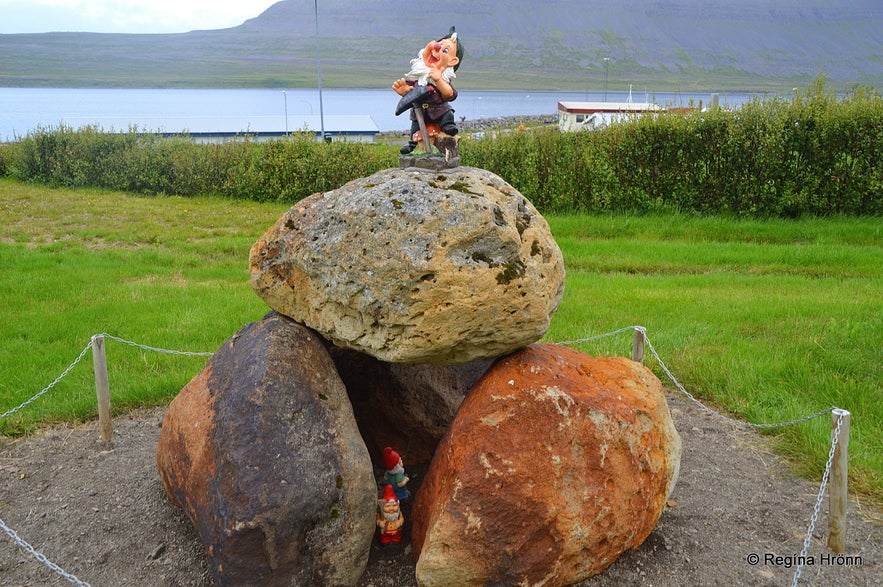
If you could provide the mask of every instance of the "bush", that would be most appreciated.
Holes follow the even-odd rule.
[[[718,110],[685,114],[646,114],[593,132],[561,133],[555,128],[495,133],[479,140],[460,141],[463,164],[484,168],[504,178],[543,211],[638,211],[659,210],[765,216],[825,215],[835,213],[858,215],[883,215],[883,98],[867,88],[856,88],[839,100],[821,78],[810,89],[787,100],[779,98],[752,101],[733,112]],[[397,165],[395,149],[391,146],[341,142],[317,142],[311,132],[268,142],[243,141],[220,144],[197,144],[185,137],[166,138],[129,129],[130,133],[104,133],[93,127],[74,131],[63,126],[55,130],[40,129],[0,150],[0,171],[21,180],[70,187],[94,186],[147,194],[217,194],[233,198],[295,202],[315,192],[331,190],[351,180]]]
[[[9,170],[7,161],[13,149],[9,146],[4,144],[0,144],[0,177],[3,177],[9,175]]]
[[[296,201],[317,191],[333,189],[353,179],[396,164],[394,149],[388,146],[341,142],[327,143],[315,141],[312,134],[294,134],[284,139],[266,142],[247,140],[217,144],[197,144],[187,137],[167,137],[139,132],[134,127],[127,133],[109,133],[90,127],[74,130],[63,126],[57,129],[37,129],[18,142],[8,146],[7,165],[9,174],[20,180],[69,187],[100,187],[145,194],[174,194],[178,195],[217,194],[239,199]]]
[[[591,132],[561,133],[554,129],[497,134],[490,140],[460,142],[464,162],[490,170],[505,178],[541,209],[558,211],[581,210],[644,210],[663,209],[705,213],[769,216],[825,215],[835,213],[873,216],[883,213],[883,102],[879,94],[859,87],[840,100],[819,80],[805,93],[788,100],[777,98],[751,101],[734,112],[719,110],[681,114],[647,114]]]

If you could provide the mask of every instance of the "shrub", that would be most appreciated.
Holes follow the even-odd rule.
[[[883,210],[883,99],[867,88],[856,88],[839,100],[820,78],[809,90],[789,100],[778,98],[751,101],[734,112],[720,110],[682,114],[644,114],[594,132],[560,133],[555,128],[524,132],[497,133],[492,139],[460,142],[464,162],[493,171],[517,187],[541,209],[558,211],[579,210],[633,210],[665,209],[704,213],[769,216],[825,215],[835,213],[878,216]]]
[[[315,141],[312,134],[295,134],[280,140],[260,142],[248,139],[220,144],[197,144],[187,137],[166,137],[140,132],[134,127],[126,133],[108,133],[89,126],[75,131],[67,127],[55,129],[38,129],[16,143],[8,146],[8,173],[18,179],[56,186],[75,187],[95,186],[146,194],[175,194],[179,195],[216,194],[242,199],[296,201],[317,191],[332,189],[348,181],[395,164],[394,150],[387,146],[343,142],[327,143]]]
[[[4,144],[0,144],[0,178],[9,175],[9,170],[7,160],[10,156],[12,150],[9,146]]]
[[[821,78],[806,91],[791,98],[755,99],[732,113],[719,109],[706,112],[647,114],[593,132],[561,133],[555,128],[492,133],[479,140],[460,140],[462,163],[487,169],[504,178],[543,211],[666,210],[763,216],[823,215],[837,213],[860,215],[883,215],[883,98],[868,88],[855,88],[839,99]],[[261,142],[248,139],[220,144],[197,144],[186,137],[166,138],[129,129],[129,133],[104,133],[95,128],[39,129],[0,150],[0,171],[22,180],[69,187],[95,186],[148,194],[217,194],[238,199],[296,201],[316,192],[333,189],[350,180],[396,165],[395,147],[352,142],[317,143],[312,133],[297,133],[280,140]]]

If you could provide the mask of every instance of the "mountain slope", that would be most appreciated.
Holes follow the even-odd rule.
[[[743,0],[734,5],[727,0],[622,0],[614,3],[597,0],[513,0],[483,3],[466,0],[447,0],[445,15],[428,20],[424,5],[400,0],[323,0],[318,4],[321,62],[324,85],[343,87],[384,87],[407,69],[408,61],[427,40],[443,35],[451,24],[456,25],[467,52],[457,80],[461,87],[577,89],[601,85],[606,76],[611,83],[652,83],[654,88],[789,88],[823,74],[833,82],[878,85],[883,81],[883,5],[877,0]],[[313,1],[284,0],[235,28],[168,35],[128,35],[69,33],[0,35],[0,85],[241,86],[294,87],[316,85],[316,25]]]

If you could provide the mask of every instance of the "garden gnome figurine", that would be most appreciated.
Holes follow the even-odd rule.
[[[383,453],[384,465],[386,469],[385,474],[385,479],[388,484],[392,486],[398,500],[404,500],[410,498],[410,493],[406,486],[410,479],[405,473],[402,460],[399,454],[390,447],[385,447]]]
[[[400,543],[402,539],[402,528],[404,524],[404,517],[400,508],[399,502],[391,485],[386,485],[384,489],[382,497],[379,501],[376,521],[379,531],[379,542],[383,546],[395,543]]]
[[[393,83],[392,89],[402,97],[396,111],[396,116],[411,108],[411,132],[409,142],[401,148],[401,153],[406,155],[412,152],[418,143],[415,137],[419,130],[425,140],[428,134],[443,133],[448,137],[453,137],[458,131],[454,118],[454,111],[449,102],[455,100],[458,94],[451,83],[463,57],[463,46],[453,26],[447,35],[437,40],[430,41],[411,62],[411,69],[406,75]]]

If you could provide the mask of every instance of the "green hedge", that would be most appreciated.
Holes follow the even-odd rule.
[[[561,133],[554,129],[526,132],[498,133],[494,140],[461,141],[463,160],[501,175],[543,210],[637,210],[668,209],[694,212],[768,216],[824,215],[834,213],[861,215],[883,215],[883,102],[879,94],[860,88],[839,99],[819,82],[807,93],[788,100],[776,98],[752,101],[733,113],[722,109],[686,114],[642,115],[595,132]]]
[[[883,99],[874,91],[859,87],[839,99],[820,79],[807,91],[789,99],[769,98],[744,104],[739,110],[642,115],[594,132],[562,133],[555,128],[494,133],[492,137],[461,141],[462,164],[488,169],[508,181],[543,211],[669,210],[763,216],[828,215],[883,215]],[[313,193],[333,189],[349,181],[398,164],[393,146],[338,142],[316,142],[310,133],[268,142],[243,141],[220,144],[197,144],[187,138],[168,138],[136,132],[106,133],[94,128],[75,130],[63,127],[55,130],[39,129],[19,141],[0,148],[0,172],[22,180],[69,187],[95,186],[147,194],[217,194],[241,199],[295,201]]]
[[[13,147],[7,144],[0,143],[0,177],[4,177],[10,175],[10,170],[8,164],[8,160],[11,155],[13,151]]]
[[[202,194],[216,194],[238,199],[296,201],[316,192],[333,189],[348,181],[397,164],[395,150],[389,147],[345,142],[326,143],[316,141],[312,134],[294,134],[284,139],[262,142],[247,139],[219,144],[199,144],[186,137],[171,138],[141,133],[134,129],[127,133],[108,133],[92,127],[75,130],[63,126],[57,129],[39,129],[5,148],[7,172],[19,180],[69,187],[100,187],[145,194],[173,194],[187,196]]]

